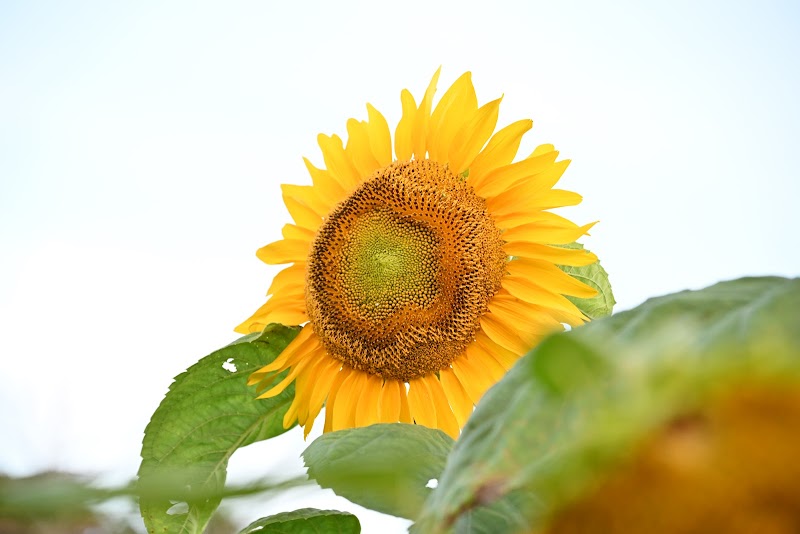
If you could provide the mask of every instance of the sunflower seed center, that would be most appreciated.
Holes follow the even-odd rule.
[[[379,170],[333,210],[317,233],[309,258],[306,304],[313,328],[331,355],[355,368],[384,378],[407,381],[446,368],[471,343],[489,301],[500,286],[506,262],[499,231],[487,212],[484,201],[460,178],[452,174],[446,166],[427,160],[395,163]]]

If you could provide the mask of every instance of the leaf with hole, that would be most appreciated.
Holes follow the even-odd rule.
[[[261,335],[248,337],[245,341],[236,342],[205,357],[176,378],[146,427],[142,450],[142,462],[139,470],[140,510],[149,533],[200,534],[220,502],[220,493],[224,487],[228,460],[236,450],[249,444],[276,436],[286,431],[281,421],[293,399],[294,388],[290,387],[280,395],[266,400],[255,400],[254,390],[245,384],[250,373],[275,359],[298,332],[297,328],[269,325]]]

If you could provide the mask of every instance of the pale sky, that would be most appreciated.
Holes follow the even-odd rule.
[[[319,132],[344,134],[347,117],[365,118],[368,100],[385,114],[393,130],[400,113],[399,91],[406,87],[419,97],[438,66],[443,65],[439,94],[465,70],[471,70],[481,104],[505,94],[499,124],[532,117],[535,126],[522,150],[550,142],[573,162],[559,186],[582,193],[584,204],[561,212],[580,224],[601,220],[586,242],[608,269],[621,310],[653,296],[746,275],[799,275],[800,105],[800,8],[796,2],[359,2],[3,2],[0,7],[0,347],[3,369],[0,375],[0,471],[20,475],[51,467],[105,475],[122,481],[136,474],[143,429],[173,378],[192,363],[237,337],[231,329],[261,304],[273,271],[255,258],[255,249],[276,239],[288,216],[281,203],[279,183],[310,183],[300,156],[322,164],[315,138]],[[297,431],[238,452],[230,463],[233,480],[301,472],[302,434]],[[279,503],[249,503],[243,521],[286,509],[313,507],[359,510],[326,492],[308,493]],[[403,532],[407,522],[357,510],[365,531]]]

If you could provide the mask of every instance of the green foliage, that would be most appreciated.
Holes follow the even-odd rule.
[[[49,522],[62,525],[70,521],[104,516],[93,507],[111,499],[126,499],[132,502],[136,498],[149,501],[168,500],[174,496],[175,487],[182,482],[180,477],[166,484],[150,484],[145,487],[135,482],[112,487],[101,486],[84,477],[62,472],[44,472],[32,476],[16,478],[0,475],[0,518],[23,523],[40,522]],[[227,486],[219,491],[209,489],[207,493],[193,492],[194,498],[230,498],[258,494],[275,493],[311,483],[305,477],[279,481],[265,479],[244,485]]]
[[[650,300],[637,308],[545,340],[508,373],[504,379],[485,396],[454,447],[437,489],[428,498],[415,529],[420,532],[518,532],[521,526],[538,531],[547,517],[627,457],[641,438],[676,415],[694,409],[715,392],[746,382],[800,381],[800,281],[775,278],[748,278],[719,284],[700,291],[687,291]],[[505,521],[496,509],[512,502],[523,520]]]
[[[448,455],[453,445],[453,440],[441,431],[415,425],[397,423],[372,425],[368,427],[343,430],[322,435],[307,448],[303,455],[310,477],[314,478],[322,487],[331,488],[338,494],[360,505],[385,513],[411,519],[415,518],[431,489],[426,486],[431,479],[438,479],[444,467]]]
[[[331,533],[344,534],[359,534],[361,530],[359,521],[355,516],[345,512],[330,510],[320,510],[307,508],[290,512],[286,512],[260,519],[252,523],[242,530],[240,534],[248,534],[258,532],[258,534],[327,534]]]
[[[384,424],[323,434],[302,453],[310,477],[323,487],[373,510],[416,520],[414,533],[500,534],[542,529],[549,517],[629,457],[641,439],[682,413],[691,413],[717,392],[745,383],[800,383],[800,280],[765,277],[724,282],[699,291],[687,291],[652,299],[636,308],[545,339],[485,395],[456,443],[442,432],[417,425]],[[269,401],[254,401],[254,391],[245,385],[248,374],[276,358],[298,330],[272,325],[259,335],[247,336],[205,358],[178,377],[148,426],[143,446],[139,487],[141,509],[149,532],[201,533],[223,496],[227,460],[238,447],[282,433],[282,419],[294,395],[292,387]],[[261,518],[242,532],[360,532],[359,520],[347,513],[307,509]],[[574,301],[587,315],[597,318],[610,313],[614,301],[605,271],[598,265],[563,270],[598,289],[599,297]],[[426,486],[431,479],[439,480],[435,491]]]
[[[90,506],[105,499],[115,496],[114,492],[94,487],[86,480],[67,473],[55,472],[47,472],[24,478],[12,478],[0,475],[0,518],[12,520],[44,520],[53,519],[62,521],[77,517],[93,515]]]
[[[571,301],[585,314],[592,320],[611,315],[615,301],[608,275],[599,260],[592,264],[584,266],[559,266],[563,271],[598,291],[598,295],[590,298],[565,297]],[[562,246],[566,248],[577,248],[582,249],[583,245],[576,243]]]
[[[524,512],[527,505],[520,493],[508,495],[482,507],[465,509],[455,522],[452,529],[455,534],[494,534],[500,532],[523,532],[526,526],[526,518]],[[417,525],[412,525],[411,534],[425,534]]]
[[[300,329],[271,325],[261,334],[230,345],[205,357],[177,377],[146,428],[142,451],[142,463],[139,471],[140,509],[149,533],[201,533],[219,504],[225,482],[227,462],[237,448],[284,433],[282,419],[293,398],[294,387],[273,398],[256,402],[253,388],[246,387],[247,375],[274,360]]]

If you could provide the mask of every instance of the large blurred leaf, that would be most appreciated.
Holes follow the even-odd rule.
[[[692,409],[715,390],[750,380],[800,378],[800,279],[748,278],[719,284],[700,291],[687,291],[650,300],[637,308],[546,339],[511,370],[502,381],[485,395],[455,446],[437,488],[426,502],[416,528],[421,532],[484,532],[464,526],[480,517],[487,521],[502,501],[515,500],[530,530],[539,530],[543,519],[583,491],[603,470],[622,461],[641,437],[683,411]],[[496,533],[519,531],[519,522],[494,524]]]
[[[528,504],[524,496],[520,493],[512,493],[485,506],[467,508],[458,517],[453,526],[453,534],[495,534],[501,532],[521,532],[527,525],[527,519],[523,511]],[[412,525],[411,534],[423,534],[425,533]]]
[[[0,475],[0,519],[27,521],[38,520],[58,520],[65,521],[73,518],[90,517],[95,514],[90,505],[115,497],[118,493],[97,487],[81,477],[67,473],[50,471],[23,478],[14,478]]]
[[[597,290],[597,296],[590,298],[582,298],[565,296],[592,320],[611,315],[615,301],[608,275],[599,260],[592,264],[584,266],[559,266],[563,271],[582,282]],[[573,243],[568,245],[562,245],[566,248],[584,248],[580,243]]]
[[[310,476],[325,488],[332,488],[337,494],[365,507],[392,515],[413,519],[431,490],[427,486],[430,479],[438,479],[454,441],[441,431],[417,425],[396,423],[374,425],[367,427],[343,430],[325,434],[315,440],[302,454]]]
[[[177,377],[146,428],[143,443],[139,485],[143,495],[140,501],[141,513],[149,533],[201,533],[219,503],[226,476],[227,461],[238,448],[284,433],[282,419],[293,399],[294,388],[290,387],[280,395],[267,400],[254,400],[254,390],[246,385],[247,376],[254,370],[274,360],[300,330],[271,324],[262,335],[248,337],[245,341],[234,343],[204,358]],[[170,499],[162,496],[171,492],[175,495]]]
[[[357,534],[361,532],[360,524],[356,516],[345,512],[330,510],[320,510],[307,508],[262,518],[252,523],[242,530],[239,534],[249,534],[254,533],[265,534]]]

